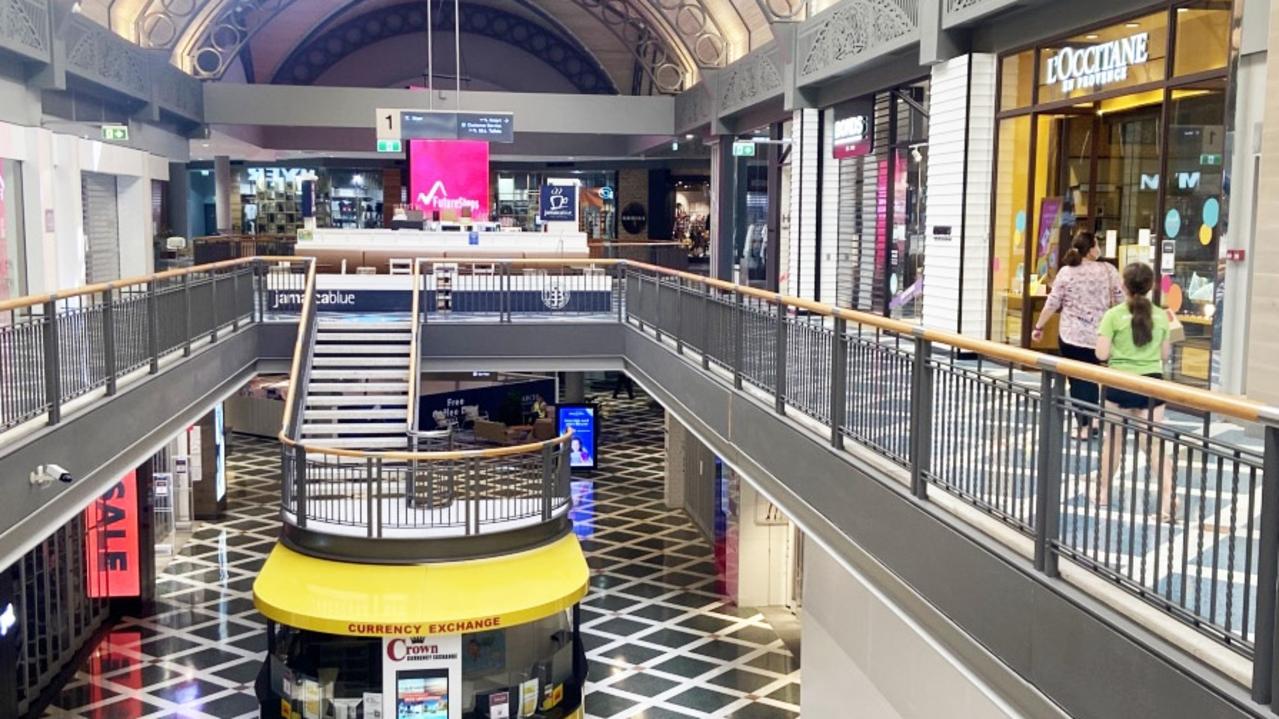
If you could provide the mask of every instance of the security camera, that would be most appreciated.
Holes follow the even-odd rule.
[[[30,483],[36,486],[40,486],[51,483],[56,480],[65,483],[70,483],[74,481],[75,477],[66,469],[60,465],[52,464],[38,466],[35,471],[30,474]]]

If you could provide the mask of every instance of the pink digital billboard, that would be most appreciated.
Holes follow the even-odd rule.
[[[489,148],[487,142],[472,141],[414,139],[409,141],[410,179],[409,187],[412,205],[425,213],[428,218],[438,211],[441,219],[454,219],[469,216],[478,220],[487,219],[489,212]]]

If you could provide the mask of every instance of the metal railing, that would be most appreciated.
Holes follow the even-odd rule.
[[[206,263],[232,259],[271,256],[281,257],[294,255],[297,239],[296,233],[291,234],[241,234],[205,236],[192,238],[192,254],[196,263]]]
[[[602,259],[625,260],[644,263],[670,269],[685,271],[689,269],[689,248],[681,242],[675,241],[606,241],[589,243],[589,250],[592,258]]]
[[[298,527],[322,533],[371,538],[430,538],[477,535],[512,530],[565,516],[570,504],[569,432],[556,438],[513,446],[418,451],[418,442],[434,447],[441,443],[440,433],[416,431],[416,418],[421,336],[429,290],[422,288],[423,262],[413,266],[411,298],[412,325],[406,430],[412,450],[406,452],[327,448],[322,440],[299,441],[317,325],[317,309],[314,302],[316,279],[314,263],[307,275],[285,409],[281,432],[282,486],[281,503],[284,520]],[[451,432],[444,444],[453,447]]]
[[[1034,568],[1054,578],[1063,558],[1254,661],[1254,695],[1267,702],[1275,647],[1276,569],[1279,564],[1279,491],[1263,491],[1266,477],[1279,479],[1279,409],[1232,397],[862,313],[639,263],[617,261],[608,275],[625,288],[620,305],[598,313],[600,320],[619,310],[623,319],[695,362],[770,403],[778,413],[802,416],[824,427],[825,440],[838,449],[850,442],[866,447],[906,470],[914,497],[926,502],[932,490],[946,492],[1025,536],[1034,548]],[[1066,392],[1067,382],[1087,382],[1160,400],[1173,409],[1128,412],[1072,399]],[[1229,442],[1186,409],[1208,418],[1261,424],[1266,446],[1247,442],[1242,430]],[[1075,421],[1097,423],[1101,440],[1075,438]],[[495,296],[486,301],[510,307],[511,300]],[[519,321],[519,310],[512,309],[503,321]],[[557,266],[579,268],[584,264],[557,260]]]
[[[308,261],[289,258],[251,258],[215,263],[0,302],[0,432],[46,415],[49,424],[58,424],[65,404],[99,389],[112,396],[134,372],[157,374],[162,359],[175,354],[190,355],[194,343],[217,342],[221,333],[261,319],[269,262],[283,260],[287,266]]]
[[[624,264],[612,260],[580,261],[559,259],[477,260],[427,259],[414,263],[420,270],[422,286],[420,300],[424,322],[437,322],[489,320],[504,323],[518,321],[539,321],[567,317],[620,320],[621,290],[620,273]]]

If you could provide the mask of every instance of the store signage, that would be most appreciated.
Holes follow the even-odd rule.
[[[732,147],[734,157],[754,157],[756,154],[756,143],[751,140],[734,140]]]
[[[1203,175],[1198,171],[1187,172],[1183,171],[1174,172],[1174,176],[1178,190],[1192,190],[1198,188]],[[1139,180],[1139,189],[1145,191],[1157,191],[1159,186],[1159,174],[1141,173]]]
[[[560,436],[571,429],[573,434],[570,440],[569,453],[569,463],[571,468],[594,469],[597,465],[597,442],[598,434],[597,409],[595,405],[562,403],[556,408],[557,432]]]
[[[614,192],[613,188],[608,186],[603,187],[599,188],[598,193],[601,199],[608,201],[614,199]]]
[[[346,627],[350,635],[374,636],[419,635],[430,633],[458,633],[493,630],[502,627],[502,619],[499,615],[474,619],[432,623],[402,623],[394,624],[372,623],[351,623]],[[403,643],[409,640],[396,640]]]
[[[421,719],[461,719],[464,701],[462,697],[461,634],[451,634],[421,637],[384,637],[382,665],[382,717],[417,717]]]
[[[130,471],[115,485],[91,504],[85,511],[88,596],[92,598],[119,597],[135,597],[140,595],[138,502],[136,472]]]
[[[540,213],[544,222],[574,222],[577,218],[577,189],[575,185],[544,185],[540,192]]]
[[[400,111],[400,132],[401,139],[478,140],[489,142],[514,143],[513,113],[456,112],[452,111]],[[388,124],[393,127],[393,122]]]
[[[1077,89],[1099,88],[1104,85],[1126,80],[1129,67],[1149,62],[1148,33],[1142,32],[1122,38],[1084,47],[1063,47],[1052,57],[1047,60],[1045,85],[1060,84],[1062,93],[1069,93]]]
[[[118,142],[127,142],[129,139],[129,126],[124,124],[107,124],[101,126],[101,139],[105,141]]]
[[[398,139],[377,139],[376,150],[380,153],[398,153],[402,152],[402,141]]]
[[[645,206],[638,202],[632,202],[625,206],[622,211],[620,218],[623,229],[628,233],[634,235],[641,234],[645,232],[647,225],[647,215]]]
[[[460,218],[468,216],[478,220],[487,219],[489,211],[489,147],[486,142],[468,141],[423,140],[416,139],[409,142],[410,192],[414,207],[430,216],[438,211],[442,218]]]
[[[833,129],[833,158],[838,159],[861,157],[871,152],[873,141],[873,126],[869,115],[857,114],[836,120]]]
[[[301,182],[305,180],[318,180],[315,170],[310,168],[262,167],[251,167],[246,170],[249,182],[254,184],[281,185],[287,183],[291,184],[295,187],[299,187]]]

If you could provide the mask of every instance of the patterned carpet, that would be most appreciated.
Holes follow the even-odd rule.
[[[713,549],[681,511],[666,510],[662,500],[663,448],[662,413],[639,395],[636,400],[602,400],[601,469],[574,482],[576,528],[592,569],[591,592],[583,607],[583,633],[590,661],[587,709],[593,719],[655,719],[689,717],[789,718],[799,715],[799,666],[758,612],[730,606],[717,593]],[[126,619],[115,625],[47,712],[46,717],[241,719],[258,716],[253,684],[265,647],[265,623],[252,606],[251,585],[277,535],[279,451],[276,443],[236,434],[228,456],[230,510],[223,521],[202,523],[157,581],[158,610],[151,616]]]

